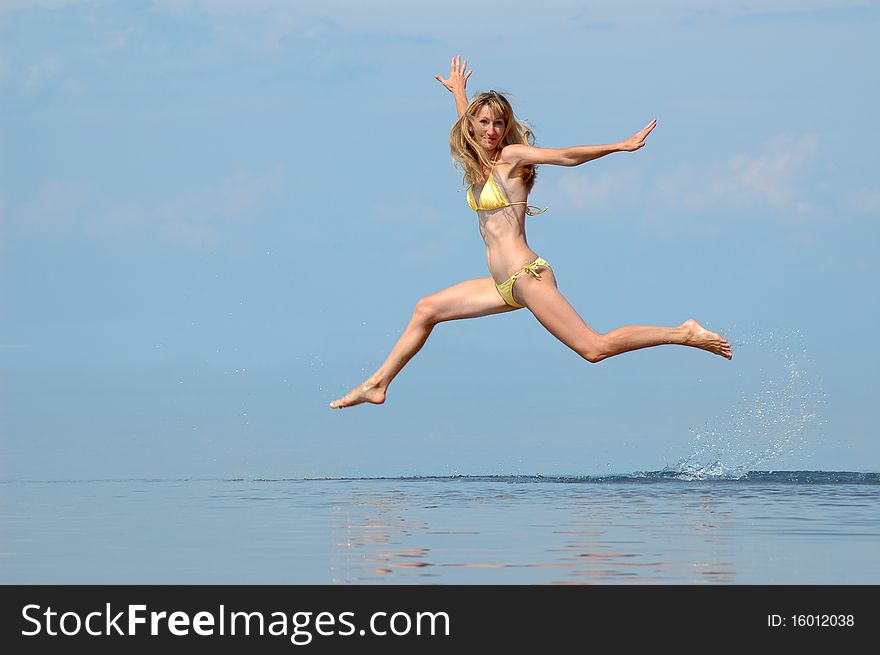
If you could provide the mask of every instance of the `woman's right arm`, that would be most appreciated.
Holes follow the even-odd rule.
[[[459,54],[452,59],[449,78],[445,79],[436,74],[435,79],[441,83],[448,90],[453,94],[459,119],[465,112],[468,105],[466,90],[466,83],[473,71],[467,71],[467,59],[462,62]]]

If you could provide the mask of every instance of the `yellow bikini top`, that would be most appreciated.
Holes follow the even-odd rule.
[[[467,202],[471,209],[477,212],[482,211],[489,211],[515,205],[526,205],[526,214],[533,216],[545,212],[547,208],[541,208],[534,206],[528,205],[526,201],[509,202],[502,188],[494,179],[494,174],[490,171],[489,176],[481,191],[479,198],[479,203],[474,199],[473,184],[467,189]]]

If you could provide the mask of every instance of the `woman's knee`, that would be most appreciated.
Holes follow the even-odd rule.
[[[426,296],[417,301],[413,314],[413,321],[429,326],[434,325],[439,322],[439,305],[436,301],[433,296]]]

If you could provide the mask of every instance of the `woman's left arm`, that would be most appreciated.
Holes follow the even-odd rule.
[[[515,144],[506,146],[502,153],[502,158],[506,161],[513,164],[550,164],[564,166],[577,166],[615,152],[631,152],[644,147],[646,138],[656,126],[656,119],[650,122],[647,126],[628,139],[612,144],[592,146],[575,146],[562,149],[540,148],[523,144]]]

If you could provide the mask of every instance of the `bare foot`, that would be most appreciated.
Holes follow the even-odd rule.
[[[335,409],[353,406],[364,403],[380,404],[384,403],[386,394],[385,388],[373,384],[368,380],[342,397],[329,403],[330,407]]]
[[[718,334],[710,331],[706,329],[695,320],[689,319],[680,326],[685,332],[685,336],[684,345],[693,346],[724,357],[728,359],[732,359],[732,349],[728,341]]]

